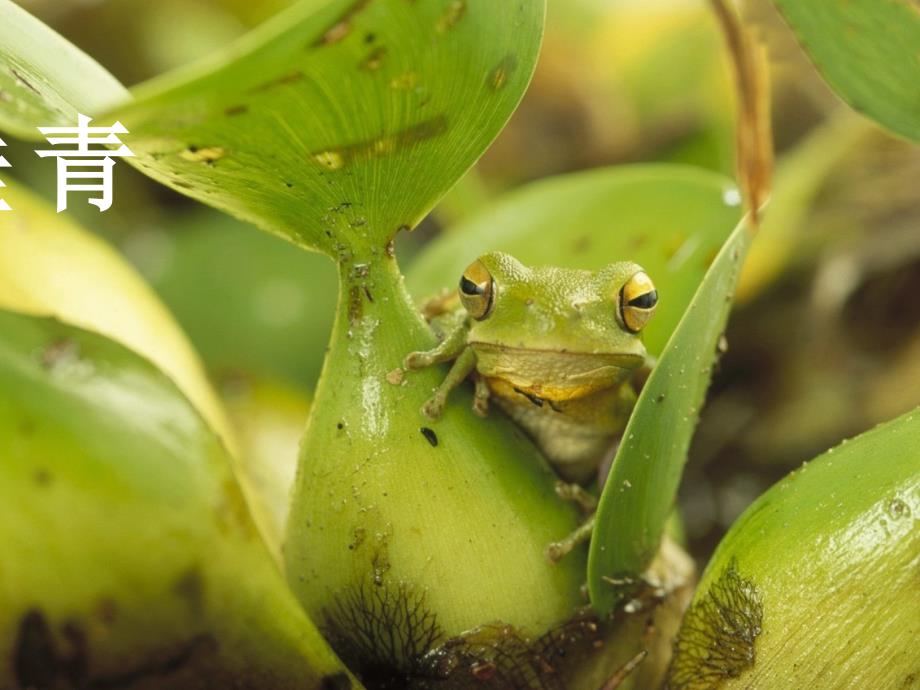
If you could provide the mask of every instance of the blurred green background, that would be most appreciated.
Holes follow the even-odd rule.
[[[750,0],[743,10],[770,47],[777,170],[776,189],[766,224],[750,258],[727,336],[728,342],[692,450],[681,496],[691,553],[703,560],[741,510],[788,470],[840,440],[920,404],[920,199],[916,193],[920,152],[853,114],[829,92],[768,1]],[[413,234],[401,236],[397,251],[404,268],[434,238],[505,191],[535,179],[591,167],[653,161],[681,162],[732,174],[734,105],[722,38],[704,0],[550,0],[546,36],[534,81],[519,110],[487,154]],[[115,204],[104,214],[78,203],[67,212],[118,247],[160,294],[196,345],[220,391],[236,404],[255,390],[271,406],[265,387],[281,390],[288,410],[291,395],[307,401],[318,375],[331,325],[336,286],[332,263],[187,200],[121,164],[116,167]],[[128,86],[208,55],[290,4],[285,0],[20,0],[20,4],[86,51]],[[33,145],[7,140],[6,156],[15,166],[5,172],[51,200],[55,191],[54,166],[32,154]]]

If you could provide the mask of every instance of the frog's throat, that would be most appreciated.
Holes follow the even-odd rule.
[[[542,400],[563,401],[581,398],[606,389],[614,388],[628,381],[645,359],[643,355],[623,353],[582,353],[475,345],[478,372],[485,377],[491,390],[499,396],[533,396]]]

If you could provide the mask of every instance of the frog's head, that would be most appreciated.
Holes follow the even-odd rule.
[[[476,350],[478,371],[488,378],[500,380],[522,391],[550,399],[566,399],[583,396],[625,381],[645,360],[646,352],[640,336],[657,303],[657,293],[649,277],[637,264],[630,262],[613,263],[597,271],[544,267],[528,268],[507,254],[495,252],[481,256],[465,270],[460,280],[459,298],[471,317],[469,344]]]

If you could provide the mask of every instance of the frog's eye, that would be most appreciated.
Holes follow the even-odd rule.
[[[468,266],[461,277],[459,285],[459,296],[464,307],[474,319],[481,320],[487,317],[492,306],[493,294],[493,278],[483,263],[478,260]]]
[[[640,271],[631,277],[624,285],[620,293],[619,308],[622,321],[626,328],[633,333],[638,333],[651,318],[658,300],[657,292],[651,280],[647,274]]]

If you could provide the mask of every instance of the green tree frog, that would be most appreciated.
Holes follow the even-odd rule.
[[[421,411],[430,418],[439,418],[451,390],[473,373],[475,381],[474,410],[484,416],[491,398],[532,437],[559,476],[571,485],[559,485],[559,492],[584,504],[591,497],[577,486],[590,483],[622,432],[636,400],[638,382],[648,370],[649,359],[639,334],[652,316],[659,297],[650,277],[634,262],[616,262],[596,271],[526,266],[507,254],[495,252],[482,255],[463,272],[457,292],[428,302],[424,311],[443,339],[434,350],[410,353],[404,362],[407,369],[417,369],[453,359],[449,373]],[[550,547],[551,559],[575,545],[561,542]],[[581,535],[572,535],[577,542],[590,536],[590,524]]]

